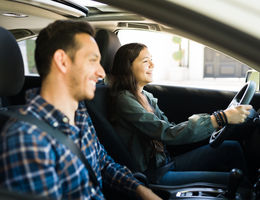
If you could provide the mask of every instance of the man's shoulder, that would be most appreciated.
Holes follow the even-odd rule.
[[[7,135],[9,136],[13,136],[30,135],[38,135],[43,132],[37,126],[33,124],[22,120],[11,119],[7,121],[5,125],[2,129],[1,134],[3,136]]]
[[[54,152],[52,147],[52,143],[50,143],[50,139],[47,135],[47,133],[39,129],[36,125],[20,120],[18,121],[11,118],[6,124],[4,128],[2,129],[0,139],[0,159],[10,158],[10,167],[15,167],[15,163],[18,163],[17,166],[23,165],[30,159],[38,158],[39,160],[48,158],[48,162],[51,163],[50,155],[53,155]],[[27,160],[27,161],[23,162],[23,160]]]
[[[11,147],[16,148],[16,145],[23,143],[24,145],[28,145],[34,143],[42,143],[45,139],[45,137],[46,133],[40,129],[34,124],[26,121],[14,119],[10,118],[5,124],[1,130],[1,143],[6,143],[11,149]]]

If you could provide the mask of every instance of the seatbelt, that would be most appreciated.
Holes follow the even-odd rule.
[[[33,115],[24,115],[18,112],[16,112],[8,110],[2,111],[0,109],[0,115],[4,115],[6,117],[12,118],[27,122],[31,124],[35,125],[42,130],[46,132],[53,137],[62,144],[63,144],[74,154],[78,157],[85,166],[87,169],[91,180],[96,187],[100,185],[99,184],[96,176],[92,168],[87,160],[85,156],[74,142],[62,132],[46,123],[42,120],[36,119],[38,118],[31,116]]]

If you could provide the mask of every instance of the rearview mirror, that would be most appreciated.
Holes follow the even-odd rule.
[[[259,91],[260,77],[260,73],[258,71],[254,70],[248,70],[246,74],[246,78],[245,80],[246,82],[251,81],[252,81],[256,83],[256,91]]]

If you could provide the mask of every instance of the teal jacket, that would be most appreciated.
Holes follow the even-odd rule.
[[[169,122],[167,118],[157,105],[157,99],[150,93],[146,91],[143,91],[147,98],[149,103],[154,108],[154,113],[147,112],[137,100],[133,94],[128,91],[123,91],[118,95],[114,117],[115,121],[114,126],[117,132],[127,147],[132,156],[137,160],[139,170],[144,171],[151,167],[151,158],[154,150],[151,140],[156,139],[161,141],[167,145],[178,145],[187,144],[200,141],[209,137],[214,130],[210,119],[210,115],[206,114],[196,114],[189,117],[187,121],[177,124]],[[165,153],[157,152],[154,157],[155,163],[152,164],[155,168],[165,165],[167,159]]]

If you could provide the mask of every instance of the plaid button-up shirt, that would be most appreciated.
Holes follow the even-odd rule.
[[[56,199],[104,199],[102,192],[102,183],[101,170],[104,180],[113,186],[119,188],[123,188],[129,191],[135,191],[139,183],[132,175],[128,169],[114,162],[112,158],[108,155],[104,148],[100,143],[96,135],[95,130],[86,109],[84,102],[79,102],[79,107],[75,115],[75,126],[70,125],[67,117],[61,112],[48,103],[39,95],[36,95],[30,102],[27,107],[19,111],[25,114],[30,114],[42,120],[61,131],[69,137],[78,145],[92,167],[97,177],[100,186],[95,188],[89,177],[88,172],[83,163],[67,148],[45,132],[34,125],[27,122],[12,120],[2,129],[0,139],[0,186],[13,190],[30,193],[34,193],[43,196],[47,196]]]

